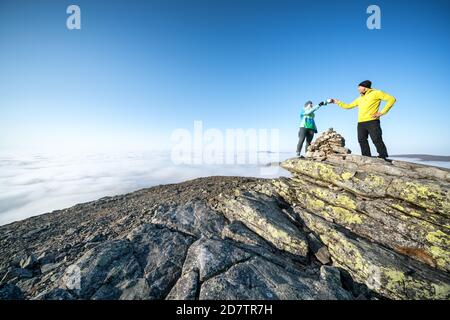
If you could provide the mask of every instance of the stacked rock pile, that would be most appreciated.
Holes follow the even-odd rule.
[[[308,147],[308,151],[306,154],[306,158],[308,158],[321,161],[325,159],[330,156],[344,156],[351,153],[349,149],[345,147],[345,140],[340,134],[333,130],[333,128],[329,128],[329,129],[319,135],[317,139]]]

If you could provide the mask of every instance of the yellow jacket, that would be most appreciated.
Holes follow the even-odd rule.
[[[381,114],[386,114],[392,107],[396,100],[394,97],[380,90],[374,89],[368,89],[364,95],[362,95],[349,104],[341,102],[338,103],[339,106],[345,109],[351,109],[358,106],[359,107],[358,116],[358,122],[364,122],[373,120],[377,119],[372,116],[372,115],[378,112],[381,101],[386,101],[386,106],[382,109]]]

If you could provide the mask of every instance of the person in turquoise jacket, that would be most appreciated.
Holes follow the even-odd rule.
[[[315,116],[315,112],[324,105],[328,104],[328,102],[320,102],[318,105],[314,106],[312,101],[307,101],[305,104],[303,109],[300,115],[300,129],[298,134],[299,140],[297,146],[297,156],[300,156],[302,147],[305,140],[306,142],[305,152],[307,151],[308,147],[312,141],[315,133],[317,133],[317,128],[314,120]]]

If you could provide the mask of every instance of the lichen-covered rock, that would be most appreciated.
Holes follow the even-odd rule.
[[[303,222],[317,235],[328,248],[334,265],[340,266],[348,270],[353,277],[386,297],[398,299],[450,299],[450,293],[450,195],[449,170],[398,161],[387,162],[380,159],[347,154],[345,157],[326,157],[319,160],[294,158],[285,161],[280,165],[294,174],[291,178],[281,178],[273,181],[271,191],[277,193],[293,206]],[[327,142],[322,139],[319,144],[326,146]]]
[[[340,229],[339,226],[299,208],[298,212],[307,224],[310,229],[319,234],[321,239],[328,247],[333,258],[334,265],[342,267],[349,271],[357,281],[363,282],[371,289],[388,297],[396,299],[450,299],[450,278],[447,274],[408,259],[381,246],[373,245],[368,241],[357,237]]]
[[[435,223],[421,219],[420,216],[427,216],[432,215],[425,210],[414,208],[410,205],[394,199],[369,198],[364,200],[358,199],[357,195],[344,190],[338,191],[302,180],[284,181],[292,195],[289,200],[322,217],[329,221],[339,224],[359,235],[384,245],[400,253],[407,254],[416,259],[437,268],[448,271],[450,270],[450,252],[445,248],[448,248],[448,228],[440,226]],[[398,208],[410,208],[409,212],[415,212],[415,216],[406,214]]]
[[[241,222],[254,232],[271,243],[275,245],[278,249],[286,251],[300,257],[306,257],[308,253],[308,245],[304,233],[296,227],[279,205],[276,200],[260,193],[249,191],[250,192],[238,193],[235,195],[222,195],[218,197],[218,201],[215,208],[226,216],[230,220],[236,220]]]
[[[281,164],[281,166],[299,176],[304,175],[311,178],[333,184],[358,195],[371,198],[388,197],[395,198],[406,201],[412,204],[445,216],[450,217],[450,183],[436,178],[433,174],[426,176],[422,170],[422,176],[418,178],[409,177],[407,173],[402,177],[390,174],[391,169],[396,169],[401,172],[401,168],[396,168],[396,161],[391,164],[379,159],[375,159],[359,156],[367,161],[365,166],[361,166],[355,161],[347,160],[318,162],[295,158],[287,160]],[[435,168],[434,174],[441,170],[443,176],[448,171]],[[358,157],[353,155],[351,159]],[[367,164],[369,161],[371,165]]]

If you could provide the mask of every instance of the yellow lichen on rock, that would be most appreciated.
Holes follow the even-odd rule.
[[[261,237],[265,239],[279,249],[300,256],[306,257],[309,251],[308,244],[305,237],[289,220],[273,200],[262,194],[255,194],[255,198],[252,194],[246,194],[240,193],[238,195],[234,192],[235,198],[231,198],[227,196],[222,196],[218,197],[217,209],[223,212],[228,219],[240,221],[250,229]]]
[[[336,218],[337,221],[344,224],[359,224],[363,223],[363,215],[351,212],[352,211],[343,208],[337,207],[333,207],[332,209]]]
[[[318,187],[314,188],[309,188],[310,193],[321,199],[332,203],[338,206],[340,206],[347,209],[351,209],[353,210],[357,208],[357,206],[356,201],[344,193],[339,193],[337,194],[329,189],[321,188]]]
[[[450,299],[450,287],[447,283],[440,281],[427,279],[426,274],[412,273],[411,275],[407,275],[409,269],[401,264],[392,253],[388,253],[385,249],[370,246],[370,243],[360,240],[351,239],[343,233],[334,228],[330,223],[303,210],[298,212],[306,223],[308,227],[319,234],[320,238],[328,247],[334,261],[338,265],[348,270],[353,277],[358,280],[365,283],[370,288],[382,294],[395,299]]]
[[[415,181],[406,181],[403,179],[394,179],[388,189],[389,195],[400,198],[423,208],[431,210],[435,212],[450,216],[450,190],[443,190],[439,184],[426,183]]]
[[[341,174],[341,176],[344,180],[348,180],[354,176],[354,173],[352,172],[345,172]]]
[[[295,192],[286,191],[278,192],[289,204],[294,205],[301,219],[322,241],[328,248],[334,264],[341,266],[349,271],[354,279],[364,283],[375,291],[387,297],[395,299],[450,299],[450,182],[446,177],[450,176],[450,171],[406,162],[387,162],[380,159],[355,155],[329,153],[328,133],[323,133],[315,146],[316,157],[288,159],[280,165],[294,174],[289,181],[289,188]]]
[[[449,247],[450,245],[450,236],[440,230],[438,230],[434,232],[430,232],[426,237],[426,239],[432,243],[434,243],[442,246]]]
[[[450,261],[450,255],[449,251],[437,246],[432,246],[428,249],[431,255],[436,263],[437,266],[444,269],[449,269]]]

